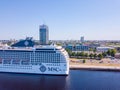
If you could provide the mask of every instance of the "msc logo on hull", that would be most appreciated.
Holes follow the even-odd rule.
[[[41,72],[45,72],[46,71],[46,67],[43,65],[39,68]]]
[[[61,69],[57,67],[48,67],[48,71],[53,71],[57,72],[61,71]]]
[[[58,72],[63,71],[58,67],[46,67],[43,65],[41,65],[39,69],[41,72],[45,72],[46,70],[54,72]]]

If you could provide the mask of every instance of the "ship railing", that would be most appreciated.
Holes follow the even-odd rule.
[[[21,60],[21,65],[30,65],[30,60]]]
[[[4,64],[13,65],[11,64],[18,65],[30,65],[30,60],[25,60],[17,59],[19,60],[11,59],[0,59],[0,64]]]
[[[11,61],[8,59],[2,59],[2,64],[11,64]]]
[[[17,64],[15,65],[19,64],[18,65],[20,64],[20,60],[18,59],[11,59],[11,64]]]

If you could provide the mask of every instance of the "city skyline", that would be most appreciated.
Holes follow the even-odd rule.
[[[119,38],[120,38],[119,32],[120,28],[119,23],[120,25],[120,9],[119,11],[120,5],[120,1],[118,0],[90,0],[83,0],[85,1],[79,0],[75,0],[77,1],[71,0],[62,0],[58,1],[54,0],[51,1],[47,0],[41,1],[43,0],[22,0],[18,1],[14,0],[1,0],[0,3],[0,32],[1,30],[0,36],[0,40],[11,39],[21,39],[27,37],[25,36],[34,37],[34,39],[39,40],[39,25],[44,24],[46,24],[49,28],[49,39],[52,40],[79,40],[80,36],[84,36],[86,40],[120,40]]]

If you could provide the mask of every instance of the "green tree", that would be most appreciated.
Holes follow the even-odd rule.
[[[89,51],[93,51],[93,48],[89,48]]]
[[[85,53],[84,55],[84,52],[81,52],[81,57],[84,57]]]
[[[12,45],[12,42],[10,40],[7,44],[8,46]]]
[[[113,56],[114,57],[117,51],[115,50],[117,49],[110,49],[107,51],[107,55]]]
[[[96,53],[92,56],[94,56],[94,59],[96,59],[97,55]]]
[[[71,58],[72,55],[72,51],[70,49],[66,48],[66,50]]]
[[[85,53],[84,55],[87,59],[88,57],[88,53]]]
[[[102,54],[98,54],[98,58],[101,60],[103,57],[103,55]]]
[[[96,48],[94,48],[93,50],[94,54],[96,52]]]
[[[117,49],[112,49],[111,52],[111,56],[114,57],[117,51],[115,50]]]
[[[108,53],[104,52],[102,53],[103,57],[106,57],[108,55],[106,54]]]
[[[74,52],[72,52],[71,56],[75,56],[77,54]]]
[[[62,44],[60,43],[58,43],[55,45],[62,46]]]
[[[81,57],[80,56],[80,52],[77,52],[76,55],[77,58]]]
[[[92,59],[94,56],[92,53],[88,55],[90,56],[89,57]]]
[[[111,55],[111,51],[110,48],[107,52],[107,55]]]

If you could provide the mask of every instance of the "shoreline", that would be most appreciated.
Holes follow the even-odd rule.
[[[106,58],[105,58],[101,60],[92,60],[94,59],[91,60],[89,59],[85,61],[87,62],[83,63],[83,59],[80,59],[70,58],[70,61],[69,66],[70,70],[86,70],[101,71],[115,71],[120,72],[120,59],[118,60],[113,60]]]
[[[116,66],[118,67],[114,66],[103,66],[89,65],[70,65],[69,69],[70,67],[70,70],[86,70],[99,71],[115,71],[120,72],[120,67]]]

